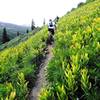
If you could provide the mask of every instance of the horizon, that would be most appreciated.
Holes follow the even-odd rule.
[[[0,3],[0,13],[1,11],[0,18],[0,22],[10,23],[13,24],[26,26],[30,26],[31,24],[32,18],[34,21],[36,26],[42,26],[43,24],[43,20],[45,19],[47,25],[49,19],[53,19],[57,16],[61,17],[63,16],[69,11],[73,8],[76,8],[79,3],[81,2],[85,2],[87,0],[67,0],[69,1],[63,0],[58,0],[60,1],[54,0],[49,0],[51,1],[43,0],[39,1],[39,0],[12,0],[6,1],[8,0],[2,0]],[[7,8],[4,8],[5,7]]]

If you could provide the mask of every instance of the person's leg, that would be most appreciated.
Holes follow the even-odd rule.
[[[54,29],[52,29],[52,35],[54,35]]]
[[[48,43],[50,46],[51,42],[51,32],[52,30],[48,28],[48,37],[46,42],[48,46]]]

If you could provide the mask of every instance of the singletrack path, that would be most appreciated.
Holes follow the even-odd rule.
[[[47,50],[48,54],[47,52],[46,59],[44,59],[44,61],[40,66],[39,73],[37,74],[37,78],[35,82],[35,85],[32,90],[29,97],[29,100],[39,100],[39,95],[41,88],[45,86],[47,82],[46,81],[45,72],[46,74],[46,68],[48,64],[48,63],[51,59],[53,55],[52,52],[52,45],[48,45]]]

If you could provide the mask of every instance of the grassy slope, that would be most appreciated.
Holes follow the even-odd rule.
[[[16,37],[8,42],[4,44],[1,44],[0,47],[0,51],[5,49],[6,47],[6,49],[10,47],[13,47],[19,44],[20,43],[25,41],[33,35],[40,30],[40,28],[36,28],[33,32],[30,32],[27,34],[28,33],[20,35]]]
[[[100,89],[100,84],[99,86],[100,81],[100,77],[99,73],[100,69],[100,4],[99,0],[96,0],[96,1],[89,3],[77,9],[66,15],[61,18],[58,23],[57,30],[55,37],[55,47],[53,51],[54,55],[54,57],[49,64],[47,71],[47,78],[50,84],[48,85],[50,85],[47,89],[43,89],[43,90],[40,97],[41,100],[57,100],[76,100],[76,98],[80,98],[82,100],[99,100],[100,98],[99,93],[100,95],[99,87]]]
[[[45,42],[47,38],[47,30],[48,29],[44,28],[42,30],[38,32],[33,36],[32,36],[28,39],[26,41],[22,42],[17,45],[13,47],[8,48],[0,52],[0,99],[5,100],[5,99],[12,100],[14,100],[9,98],[15,98],[15,94],[18,100],[25,100],[28,90],[27,92],[27,84],[26,79],[28,82],[31,78],[32,83],[35,81],[33,81],[35,77],[35,72],[37,68],[37,66],[40,62],[42,56],[44,55],[43,50],[46,47]]]

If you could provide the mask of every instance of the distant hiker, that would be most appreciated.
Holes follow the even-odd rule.
[[[58,23],[59,17],[57,16],[56,18]]]
[[[54,21],[56,25],[59,20],[59,17],[57,16],[54,20]]]
[[[53,22],[50,18],[48,26],[48,31],[53,35],[54,35],[55,29],[56,27],[54,22]]]
[[[54,40],[53,36],[55,32],[56,27],[54,22],[50,19],[48,25],[48,27],[49,35],[47,40],[47,44],[53,44],[51,43],[55,41]]]

